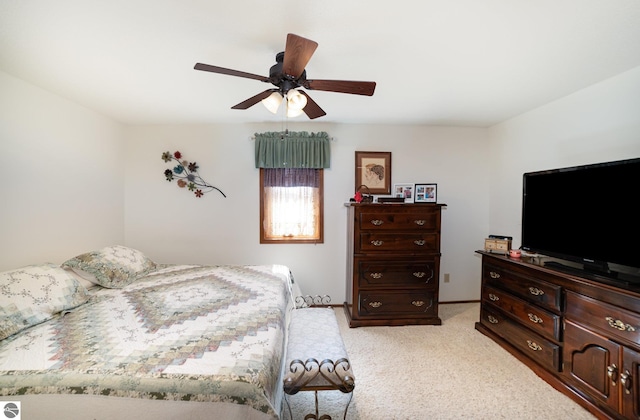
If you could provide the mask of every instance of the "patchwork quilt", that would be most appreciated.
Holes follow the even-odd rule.
[[[84,394],[159,400],[212,402],[222,402],[246,405],[276,418],[280,415],[282,368],[288,318],[292,303],[289,270],[283,266],[218,266],[164,265],[121,289],[92,288],[87,302],[45,322],[25,330],[0,342],[0,396],[16,396],[30,394]]]

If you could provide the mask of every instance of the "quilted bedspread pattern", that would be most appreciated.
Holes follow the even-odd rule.
[[[283,266],[206,266],[168,265],[121,289],[95,289],[89,302],[63,315],[0,342],[0,395],[43,394],[87,394],[163,400],[229,402],[248,405],[259,411],[278,417],[279,412],[281,371],[287,315],[291,304],[290,285]]]

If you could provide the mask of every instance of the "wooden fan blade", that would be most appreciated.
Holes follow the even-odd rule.
[[[194,69],[199,70],[222,74],[252,79],[259,80],[265,82],[269,82],[269,78],[267,77],[245,72],[234,70],[216,66],[201,63],[197,63],[194,67]]]
[[[285,49],[283,63],[283,73],[296,79],[297,79],[301,76],[306,66],[318,45],[315,41],[310,40],[294,34],[288,34]]]
[[[307,80],[304,84],[304,88],[311,90],[317,90],[360,95],[373,96],[377,82],[361,81],[351,81],[329,80]]]
[[[303,110],[303,111],[310,119],[314,119],[326,115],[326,112],[320,108],[316,102],[312,100],[310,96],[301,90],[297,90],[307,98],[307,103]]]
[[[247,109],[252,106],[271,95],[273,92],[277,92],[279,89],[268,89],[232,107],[231,109],[243,109],[241,110]]]

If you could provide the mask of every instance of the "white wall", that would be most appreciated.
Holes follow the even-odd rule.
[[[629,71],[490,128],[492,173],[490,182],[491,186],[490,232],[514,236],[514,247],[520,247],[522,176],[525,172],[640,157],[640,66]],[[616,205],[607,202],[604,195],[596,205]]]
[[[345,299],[346,212],[343,205],[354,192],[354,151],[392,151],[392,182],[437,182],[439,187],[439,201],[449,205],[443,213],[441,274],[450,273],[451,283],[441,283],[441,301],[478,300],[480,287],[479,257],[474,253],[488,233],[512,234],[515,246],[519,246],[522,172],[640,156],[640,67],[488,129],[416,126],[362,125],[337,125],[309,122],[290,124],[289,129],[296,131],[327,131],[332,137],[332,167],[325,172],[325,243],[320,245],[259,245],[258,170],[253,167],[253,143],[249,138],[256,132],[281,130],[281,124],[124,127],[89,110],[0,72],[0,238],[0,270],[46,261],[60,262],[78,253],[119,242],[137,248],[161,262],[243,264],[282,263],[290,266],[306,294],[330,293],[335,304]],[[213,192],[198,199],[164,179],[163,171],[169,166],[161,160],[161,152],[181,150],[187,159],[198,161],[203,178],[224,190],[227,199]]]
[[[449,205],[443,213],[441,273],[450,273],[451,283],[441,283],[441,301],[479,299],[479,260],[473,256],[487,233],[488,207],[487,130],[476,128],[370,125],[337,125],[314,122],[289,124],[289,129],[295,131],[326,131],[333,137],[331,169],[325,170],[325,243],[316,245],[259,244],[259,171],[254,166],[254,143],[250,139],[255,132],[280,131],[280,125],[161,126],[135,127],[127,129],[126,224],[126,241],[128,245],[142,250],[158,261],[175,263],[234,264],[282,263],[291,267],[305,294],[330,294],[335,304],[345,299],[346,263],[346,211],[344,204],[354,194],[355,150],[392,152],[392,182],[438,182],[438,201]],[[227,199],[213,191],[200,199],[164,179],[163,171],[171,166],[161,161],[162,152],[180,150],[185,158],[199,163],[201,176],[227,194]]]
[[[78,253],[107,245],[124,241],[124,211],[123,190],[124,186],[123,135],[121,126],[89,110],[4,73],[0,73],[0,271],[15,268],[25,265],[46,262],[60,263]]]

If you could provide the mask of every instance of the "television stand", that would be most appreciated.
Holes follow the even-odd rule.
[[[540,263],[538,259],[523,258],[517,259],[477,250],[482,256],[482,283],[480,319],[474,327],[493,340],[555,388],[580,404],[600,419],[638,418],[640,397],[640,284],[624,285],[615,281],[608,283],[595,279],[593,274],[579,269],[565,270],[569,266]],[[513,384],[525,393],[527,384]]]

